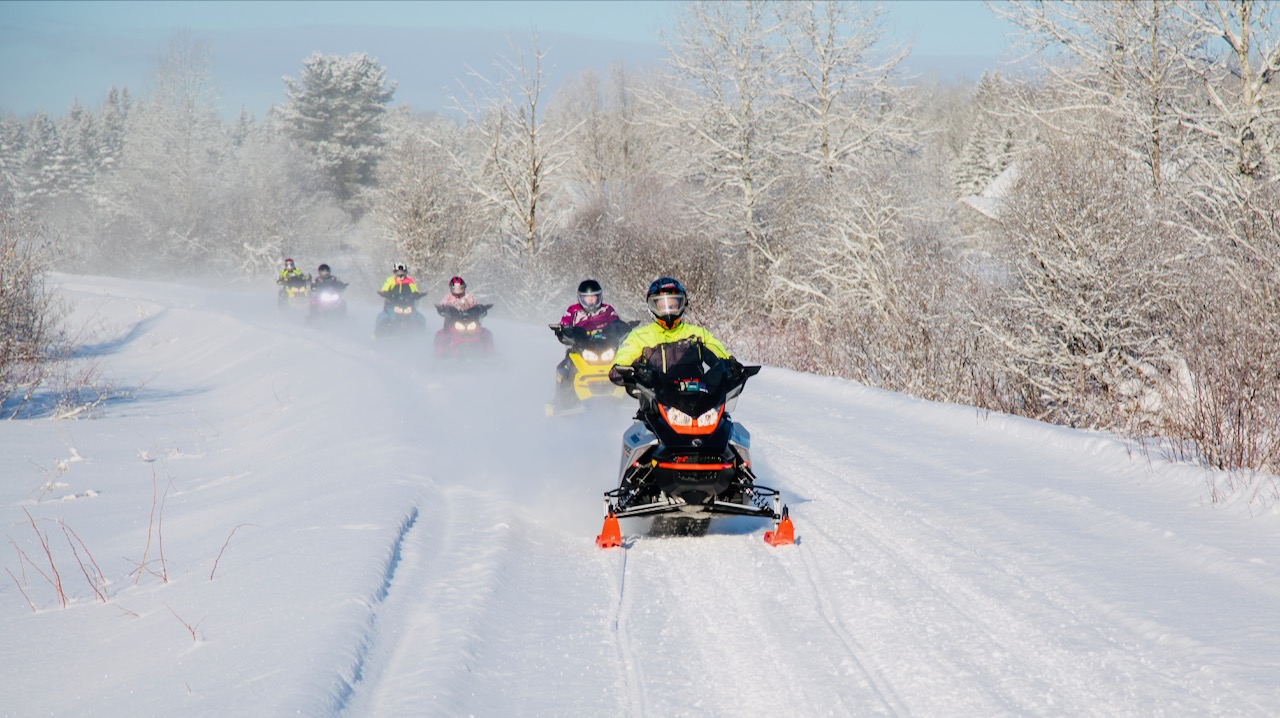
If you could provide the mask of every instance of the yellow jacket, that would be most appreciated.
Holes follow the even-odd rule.
[[[406,287],[408,292],[415,294],[419,292],[418,287],[414,279],[408,276],[401,278],[392,275],[385,281],[379,293],[385,293],[397,287],[397,292],[404,292]]]
[[[721,342],[713,337],[706,329],[681,321],[675,328],[667,330],[656,322],[633,329],[622,342],[615,355],[614,365],[630,365],[642,358],[664,372],[669,362],[673,364],[679,360],[678,356],[668,357],[668,353],[663,349],[654,350],[665,345],[686,340],[692,340],[701,344],[721,359],[728,359],[731,355]]]

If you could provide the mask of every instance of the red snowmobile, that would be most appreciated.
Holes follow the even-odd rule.
[[[447,305],[436,305],[436,310],[444,319],[443,327],[435,334],[434,350],[436,358],[481,358],[493,355],[493,340],[492,333],[480,323],[493,304],[477,304],[463,311]]]

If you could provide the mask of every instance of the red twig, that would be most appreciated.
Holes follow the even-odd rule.
[[[240,528],[246,526],[250,526],[253,524],[240,524],[232,529],[216,557],[208,580],[212,581],[219,561],[234,534]]]
[[[63,522],[59,521],[64,531],[71,534],[84,550],[89,559],[91,564],[95,570],[99,584],[103,587],[104,591],[107,584],[105,576],[86,545],[76,532]]]
[[[196,630],[203,621],[203,618],[193,626],[176,613],[168,604],[164,604],[167,609],[179,620],[192,636],[193,642],[198,642],[198,637],[196,633]]]
[[[142,573],[145,568],[147,561],[147,556],[149,552],[154,525],[156,508],[157,480],[155,469],[153,465],[152,469],[153,481],[153,496],[146,543],[143,555],[137,571],[137,577],[135,581],[135,586],[139,585]]]
[[[59,521],[59,523],[63,530],[64,535],[83,574],[87,582],[99,599],[105,603],[107,599],[103,592],[99,590],[98,585],[88,571],[83,560],[80,557],[75,545],[71,539],[71,535],[66,525]]]
[[[163,543],[163,532],[162,534],[164,508],[167,501],[167,496],[172,486],[172,478],[169,474],[166,465],[166,473],[169,479],[166,486],[166,489],[161,499],[159,515],[157,525],[157,539],[161,570],[161,576],[164,584],[168,584],[167,571],[167,567],[164,554]]]
[[[6,567],[6,571],[12,579],[20,592],[27,601],[33,612],[37,612],[37,608],[28,596],[17,579],[10,570]]]
[[[58,595],[61,604],[64,609],[67,605],[67,598],[63,589],[60,575],[53,560],[47,539],[39,530],[33,518],[28,511],[24,508],[24,512],[27,516],[32,527],[36,534],[45,553],[50,566],[54,579],[50,582],[54,587]],[[33,565],[38,571],[41,569]],[[39,571],[43,577],[43,571]],[[49,580],[47,576],[44,577]]]

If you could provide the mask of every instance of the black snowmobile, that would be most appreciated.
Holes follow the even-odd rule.
[[[767,532],[764,539],[773,545],[794,543],[794,529],[777,490],[758,484],[750,466],[750,433],[728,415],[749,378],[759,373],[761,366],[744,366],[716,359],[713,364],[699,363],[662,367],[640,364],[616,367],[628,392],[640,401],[635,423],[624,434],[619,487],[604,493],[606,523],[596,542],[601,548],[622,545],[618,517],[656,516],[654,532],[701,536],[712,517],[730,515],[749,516],[774,520],[774,530]]]
[[[378,292],[384,299],[384,311],[375,319],[374,338],[381,339],[398,335],[414,333],[426,333],[426,317],[416,310],[416,305],[425,295],[414,292],[389,292]]]

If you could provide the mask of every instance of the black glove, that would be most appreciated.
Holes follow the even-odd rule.
[[[724,364],[726,376],[730,381],[735,383],[741,380],[745,374],[745,368],[743,364],[732,356],[724,360]]]
[[[648,386],[652,386],[654,381],[654,371],[650,365],[646,363],[637,363],[632,365],[634,370],[635,383],[641,385]]]

